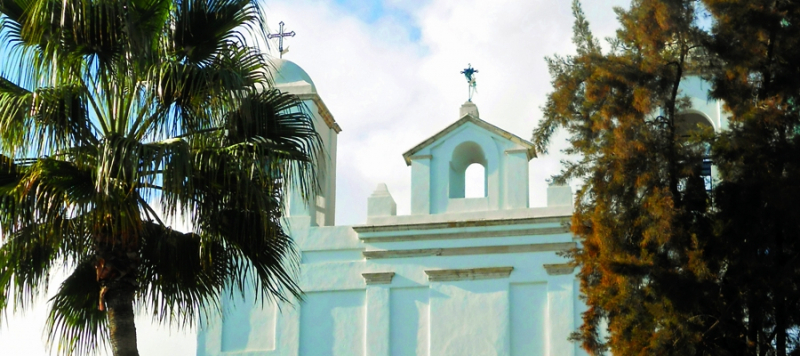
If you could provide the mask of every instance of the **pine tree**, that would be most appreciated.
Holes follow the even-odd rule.
[[[747,342],[746,355],[800,355],[798,335],[800,320],[798,281],[800,277],[800,175],[800,107],[800,8],[800,4],[792,1],[759,0],[735,1],[705,0],[705,5],[715,18],[709,50],[718,60],[713,70],[713,97],[723,100],[730,115],[730,128],[719,137],[714,146],[714,155],[722,178],[716,193],[716,228],[721,244],[718,259],[727,265],[719,280],[726,304],[740,317],[739,328]]]
[[[681,128],[681,114],[690,103],[679,94],[680,81],[696,71],[704,56],[703,45],[706,35],[698,26],[695,16],[697,2],[685,0],[634,0],[629,10],[616,9],[621,26],[615,37],[609,40],[611,49],[605,54],[593,36],[578,2],[574,2],[576,56],[548,58],[554,88],[544,108],[544,118],[533,134],[539,152],[545,152],[550,139],[557,128],[564,128],[570,136],[567,153],[577,156],[575,161],[567,162],[557,180],[581,179],[585,187],[578,193],[571,225],[573,233],[581,239],[582,247],[569,254],[580,267],[579,278],[588,309],[583,315],[583,324],[574,337],[593,355],[609,350],[615,355],[670,355],[735,354],[742,349],[735,338],[718,324],[726,304],[721,303],[717,277],[722,267],[709,257],[716,255],[708,197],[699,172],[705,147],[702,134],[687,135]]]

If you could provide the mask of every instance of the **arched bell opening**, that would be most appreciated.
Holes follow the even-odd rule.
[[[487,186],[487,160],[482,148],[475,142],[468,141],[460,144],[454,149],[450,163],[449,182],[449,198],[466,198],[467,178],[469,177],[470,197],[486,197],[488,189]],[[467,168],[471,168],[468,176],[467,172]],[[475,188],[476,183],[478,188]]]
[[[472,163],[465,169],[465,198],[482,198],[487,196],[486,173],[486,167],[479,163]]]

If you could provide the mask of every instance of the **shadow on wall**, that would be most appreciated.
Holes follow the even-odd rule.
[[[248,343],[252,329],[250,323],[250,317],[255,306],[253,292],[251,288],[247,288],[244,297],[238,294],[230,295],[223,297],[223,316],[221,346],[221,352],[242,351],[248,347]]]
[[[411,356],[427,354],[429,327],[429,287],[425,286],[420,287],[398,288],[391,288],[390,293],[390,355],[395,356]]]
[[[308,292],[300,310],[300,355],[322,355],[341,356],[358,355],[363,354],[365,341],[364,337],[365,307],[364,290]]]

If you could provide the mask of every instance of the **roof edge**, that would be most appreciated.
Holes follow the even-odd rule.
[[[536,156],[535,147],[533,143],[481,119],[470,114],[466,114],[456,121],[405,152],[403,157],[408,167],[411,165],[411,159],[413,155],[467,122],[471,122],[488,131],[493,132],[509,140],[526,148],[528,161]]]
[[[310,100],[314,102],[318,109],[318,112],[325,122],[330,129],[334,130],[338,135],[342,130],[338,123],[334,119],[330,111],[322,100],[320,96],[315,92],[313,93],[294,94],[300,99],[303,100]]]

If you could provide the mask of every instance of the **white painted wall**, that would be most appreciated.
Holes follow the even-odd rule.
[[[201,332],[198,341],[198,355],[569,355],[577,353],[577,347],[565,339],[575,329],[577,300],[573,284],[574,274],[549,275],[544,264],[560,264],[566,261],[551,251],[513,253],[514,246],[543,245],[557,243],[572,243],[571,235],[565,231],[559,219],[541,216],[514,221],[490,220],[487,225],[439,227],[434,223],[375,226],[385,230],[374,232],[355,232],[373,227],[299,227],[295,232],[302,251],[301,286],[307,293],[305,301],[294,306],[283,305],[277,314],[274,304],[262,308],[248,300],[239,300],[236,309]],[[509,247],[512,253],[480,253],[450,256],[414,256],[403,258],[365,258],[364,251],[390,251],[424,249],[493,248],[498,246]],[[503,266],[515,268],[507,277],[474,280],[430,281],[425,271],[449,269],[470,269]],[[367,285],[363,272],[395,272],[390,284]],[[466,238],[452,238],[461,234]]]
[[[580,300],[575,271],[557,252],[577,246],[566,225],[572,213],[573,196],[569,186],[550,185],[547,190],[547,207],[532,208],[528,206],[529,143],[483,121],[463,118],[408,152],[405,160],[410,165],[412,182],[411,215],[396,216],[396,204],[387,186],[380,184],[368,201],[367,225],[351,226],[332,226],[333,210],[325,210],[325,219],[316,219],[298,210],[287,221],[301,254],[299,284],[306,293],[305,300],[289,305],[253,305],[252,294],[225,300],[226,313],[212,317],[212,323],[198,333],[198,355],[254,356],[259,355],[323,356],[332,355],[400,356],[478,355],[561,356],[586,355],[578,346],[567,339],[577,328],[585,306]],[[453,175],[477,159],[486,167],[486,198],[451,198],[451,187],[465,182],[453,180]],[[704,99],[705,83],[690,77],[681,90],[717,129],[727,125],[718,103]],[[335,132],[322,131],[329,135],[324,144],[333,146],[331,161],[335,170]],[[470,103],[462,107],[462,114],[478,115],[477,107]],[[335,181],[324,181],[326,192],[335,192]],[[472,148],[459,151],[466,143]]]
[[[570,187],[553,187],[552,207],[527,208],[527,149],[488,127],[468,120],[432,141],[411,160],[412,186],[419,188],[414,198],[418,204],[412,215],[397,216],[395,202],[386,186],[380,184],[368,201],[368,226],[315,226],[309,216],[295,215],[287,220],[301,253],[300,287],[306,292],[305,300],[291,305],[253,304],[252,295],[226,299],[224,315],[212,316],[213,322],[198,335],[198,355],[357,355],[380,356],[427,355],[575,355],[578,347],[566,338],[576,327],[578,302],[573,271],[556,252],[576,246],[564,224],[572,211]],[[465,169],[477,153],[487,169],[486,198],[450,198],[451,168]],[[363,274],[376,273],[385,277],[379,281]],[[472,146],[471,151],[458,151],[466,143]],[[552,264],[562,268],[547,271]]]

